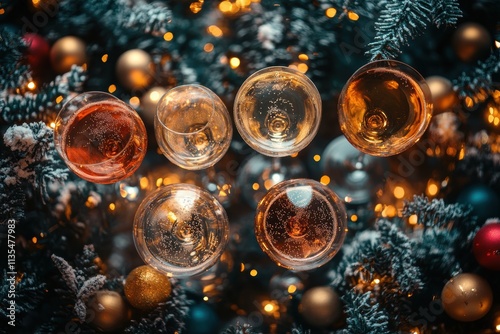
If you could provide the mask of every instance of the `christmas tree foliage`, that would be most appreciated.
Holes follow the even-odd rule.
[[[493,0],[315,0],[237,0],[141,1],[25,0],[0,2],[0,184],[1,238],[0,333],[236,333],[349,334],[420,333],[500,333],[500,68],[500,4]],[[268,175],[248,182],[244,175],[263,166],[251,159],[256,154],[235,127],[229,149],[210,171],[189,171],[172,164],[160,153],[155,135],[156,104],[168,90],[182,85],[199,84],[215,92],[231,115],[237,92],[251,74],[270,66],[282,66],[306,75],[317,87],[323,108],[318,130],[309,146],[281,162],[294,175],[317,181],[340,196],[340,205],[346,209],[346,235],[333,258],[318,268],[301,272],[279,267],[259,246],[254,228],[257,202],[277,180]],[[427,130],[402,152],[368,160],[359,154],[354,162],[346,158],[355,147],[342,146],[330,154],[325,148],[335,139],[356,131],[342,125],[338,103],[347,80],[363,65],[378,61],[410,65],[424,77],[430,91],[433,110]],[[142,201],[160,187],[181,183],[194,184],[209,191],[224,206],[229,222],[228,243],[215,265],[192,277],[170,277],[146,266],[134,245],[134,216]],[[148,143],[146,155],[132,175],[111,184],[94,183],[76,175],[57,151],[54,139],[58,112],[76,95],[92,91],[108,92],[135,109],[145,125]],[[413,106],[399,105],[396,113],[385,119],[355,120],[371,128],[407,122],[404,138],[419,120]],[[373,99],[387,90],[400,94],[386,96],[382,103],[388,105],[403,98],[413,102],[404,83],[372,81],[367,89],[380,89]],[[306,239],[297,224],[287,230],[296,243]],[[167,223],[177,224],[179,219],[171,212],[163,217]],[[365,93],[349,91],[350,97]],[[384,149],[393,150],[399,141]],[[327,168],[337,158],[338,164]]]

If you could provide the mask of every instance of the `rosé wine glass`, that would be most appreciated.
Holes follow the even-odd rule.
[[[80,94],[64,104],[57,117],[55,123],[54,136],[55,148],[70,169],[81,178],[91,182],[105,184],[114,183],[124,179],[133,174],[139,167],[147,151],[147,133],[143,122],[135,110],[124,102],[110,94],[103,92],[92,91]]]

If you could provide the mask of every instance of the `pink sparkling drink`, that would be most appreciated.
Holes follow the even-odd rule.
[[[88,92],[79,95],[64,105],[57,118],[54,135],[55,145],[59,153],[70,169],[81,178],[96,183],[107,184],[119,181],[133,174],[139,167],[145,155],[147,148],[147,134],[144,124],[134,109],[112,95],[101,92]]]

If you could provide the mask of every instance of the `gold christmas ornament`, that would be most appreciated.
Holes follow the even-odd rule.
[[[148,86],[153,82],[155,70],[155,67],[151,57],[148,53],[140,49],[132,49],[122,54],[118,59],[116,66],[116,74],[120,83],[126,88],[131,90],[136,89],[142,89]]]
[[[141,102],[141,107],[142,111],[141,115],[146,123],[153,125],[154,123],[154,116],[155,118],[157,104],[160,99],[167,91],[167,89],[160,87],[156,86],[151,88],[142,95]]]
[[[127,306],[121,295],[116,292],[103,290],[105,291],[98,291],[93,298],[90,299],[87,303],[87,313],[88,321],[97,329],[104,332],[109,332],[116,331],[124,327],[130,318],[130,311]]]
[[[486,121],[492,128],[496,129],[500,129],[500,86],[499,88],[494,89],[491,95],[490,101],[486,105],[484,113]]]
[[[465,62],[469,62],[474,61],[484,56],[489,53],[492,44],[491,35],[485,27],[479,24],[470,22],[471,23],[465,23],[459,26],[453,35],[453,39],[452,42],[455,52],[459,59]]]
[[[493,300],[493,296],[491,288],[486,280],[476,274],[466,273],[462,273],[450,279],[445,285],[441,294],[442,304],[445,311],[451,318],[460,321],[474,321],[483,317],[491,308]]]
[[[450,111],[453,107],[458,101],[458,98],[453,88],[451,81],[443,77],[439,76],[431,76],[426,78],[427,83],[431,92],[433,102],[434,114],[436,114],[447,111]]]
[[[124,286],[124,292],[127,299],[133,307],[143,310],[151,309],[155,307],[160,303],[165,302],[171,294],[171,284],[168,277],[150,266],[145,265],[136,268],[130,272],[126,279]]]
[[[73,65],[83,65],[87,60],[86,49],[86,45],[84,41],[77,37],[73,36],[67,36],[62,38],[61,38],[54,43],[50,51],[50,59],[53,70],[58,73],[65,73],[69,71]]]
[[[342,304],[339,296],[332,288],[325,286],[308,289],[305,293],[304,293],[299,306],[299,311],[305,320],[310,324],[317,327],[326,327],[331,325],[338,321],[342,315]]]

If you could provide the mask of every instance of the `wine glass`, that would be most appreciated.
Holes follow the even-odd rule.
[[[327,187],[316,181],[305,179],[293,179],[279,183],[271,188],[258,204],[255,220],[255,233],[259,244],[262,249],[274,262],[283,267],[299,271],[310,270],[323,265],[332,259],[342,246],[347,230],[347,216],[344,204],[338,196]]]
[[[228,149],[232,138],[232,129],[230,116],[224,104],[217,95],[207,88],[196,84],[178,86],[169,90],[158,102],[155,120],[155,133],[158,144],[164,155],[173,163],[185,169],[192,170],[201,170],[212,166],[221,159]]]
[[[133,174],[139,167],[147,151],[147,133],[144,124],[139,116],[133,108],[114,96],[104,92],[91,91],[80,94],[64,104],[55,121],[54,138],[55,148],[70,169],[81,178],[95,183],[108,184],[122,180]]]
[[[428,127],[432,114],[432,100],[429,88],[425,80],[415,69],[404,63],[393,60],[378,60],[367,64],[356,71],[349,79],[343,88],[338,103],[338,111],[340,127],[349,142],[360,151],[367,154],[384,157],[398,154],[406,150],[418,141]]]
[[[251,148],[262,154],[273,158],[271,163],[260,165],[264,168],[254,171],[260,176],[248,175],[247,179],[265,179],[264,174],[275,175],[271,182],[286,180],[289,176],[286,167],[282,166],[278,157],[289,156],[300,151],[310,143],[317,133],[321,117],[321,97],[313,82],[304,74],[292,68],[277,66],[273,66],[259,70],[246,79],[236,94],[234,105],[234,119],[236,127],[242,138]],[[243,176],[242,182],[248,184]]]
[[[229,236],[229,225],[227,215],[221,204],[209,193],[202,188],[189,184],[177,183],[158,188],[144,199],[138,208],[134,218],[133,235],[135,244],[139,254],[146,263],[172,277],[189,277],[200,273],[206,270],[216,263],[226,247]]]

